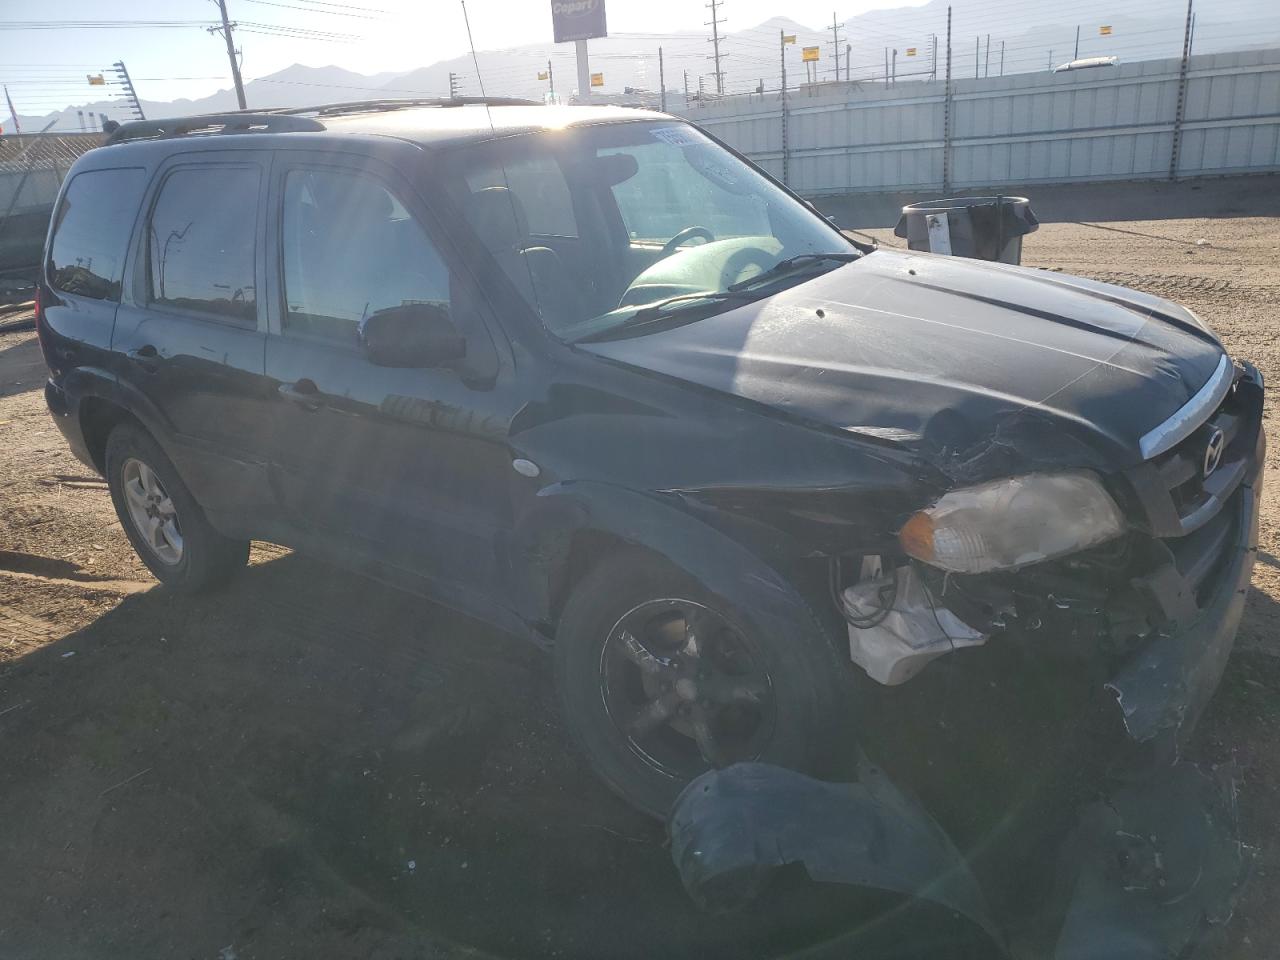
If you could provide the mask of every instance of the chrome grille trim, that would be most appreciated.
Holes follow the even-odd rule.
[[[1227,355],[1221,357],[1217,368],[1204,385],[1188,402],[1165,421],[1143,435],[1139,442],[1143,460],[1149,460],[1171,449],[1197,429],[1221,403],[1229,391],[1234,380],[1234,366]]]

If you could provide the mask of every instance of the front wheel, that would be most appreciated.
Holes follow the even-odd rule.
[[[163,584],[190,593],[220,583],[247,563],[249,542],[227,538],[212,528],[202,510],[157,442],[139,426],[125,422],[111,431],[106,444],[106,476],[116,512],[124,530],[140,559]]]
[[[578,583],[563,612],[556,639],[557,680],[566,724],[598,774],[619,794],[644,811],[664,818],[682,787],[705,770],[758,759],[816,775],[825,771],[844,725],[843,668],[817,622],[797,623],[787,636],[764,634],[741,612],[674,567],[648,554],[627,552],[607,559]]]

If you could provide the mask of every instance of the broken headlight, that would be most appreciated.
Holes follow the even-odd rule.
[[[1124,531],[1124,523],[1117,506],[1095,475],[1086,471],[1055,474],[1029,474],[947,492],[932,506],[911,516],[898,535],[906,554],[944,570],[970,574],[1015,568],[1069,554],[1112,539]]]

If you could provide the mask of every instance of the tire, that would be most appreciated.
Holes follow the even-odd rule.
[[[222,583],[248,562],[249,541],[230,539],[215,531],[167,456],[149,434],[135,423],[122,423],[113,429],[106,443],[106,477],[117,516],[137,555],[163,585],[184,592],[196,592]],[[172,526],[162,523],[159,536],[149,535],[138,518],[138,491],[147,495],[147,500],[157,511],[157,519],[172,520]],[[173,539],[180,545],[174,550]]]
[[[598,775],[618,794],[644,812],[664,819],[682,788],[702,771],[742,760],[759,760],[820,777],[842,765],[837,756],[849,741],[848,672],[828,635],[811,614],[785,637],[765,635],[740,611],[667,562],[651,554],[637,551],[611,555],[580,580],[568,599],[558,626],[554,654],[557,685],[566,727]],[[659,669],[649,656],[660,645],[652,637],[687,636],[691,615],[730,652],[719,660],[735,669],[727,688],[719,675],[669,681],[678,655],[664,655]],[[662,728],[638,738],[631,731],[648,727],[650,717],[664,714],[674,699],[683,702],[677,710],[703,711],[701,723],[675,716]],[[647,630],[639,652],[625,640],[632,624]],[[671,627],[661,611],[676,603],[683,612]],[[711,763],[696,733],[711,730]],[[704,640],[695,672],[702,671],[712,654]],[[729,699],[730,708],[699,702]],[[659,679],[650,685],[643,677],[648,669]],[[678,751],[695,751],[686,764]],[[647,703],[628,714],[636,701]],[[682,748],[680,735],[691,743]]]

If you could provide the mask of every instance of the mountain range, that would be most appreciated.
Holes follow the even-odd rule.
[[[795,36],[795,44],[785,47],[789,86],[807,79],[800,52],[806,46],[820,49],[812,80],[834,80],[838,53],[840,77],[879,83],[891,73],[900,81],[944,75],[948,0],[932,0],[922,6],[872,11],[838,24],[839,48],[833,47],[833,28],[812,28],[779,16],[750,29],[724,34],[721,43],[724,94],[779,89],[781,36]],[[1022,0],[1016,5],[958,5],[952,12],[952,71],[958,77],[1044,70],[1078,56],[1114,55],[1125,61],[1180,56],[1187,8],[1181,0],[1144,0],[1138,13],[1109,15],[1106,23],[1077,22],[1059,0]],[[362,75],[334,65],[315,67],[297,64],[245,83],[249,108],[288,107],[338,101],[392,97],[490,94],[545,99],[554,83],[556,96],[564,100],[577,91],[574,52],[572,44],[535,43],[507,49],[478,51],[475,63],[469,54],[407,71]],[[591,70],[604,74],[603,94],[621,95],[629,89],[658,90],[660,71],[677,109],[682,92],[717,95],[715,67],[705,33],[622,34],[590,42]],[[1259,0],[1256,15],[1242,20],[1208,5],[1196,15],[1193,52],[1204,53],[1280,44],[1280,9]],[[143,84],[141,105],[148,118],[236,110],[235,92],[228,88],[199,99],[149,100]],[[46,116],[19,116],[25,131],[40,130],[55,119],[55,130],[78,130],[77,109],[89,113],[94,130],[98,113],[119,120],[130,116],[119,98],[74,105]],[[537,79],[550,70],[551,80]]]

